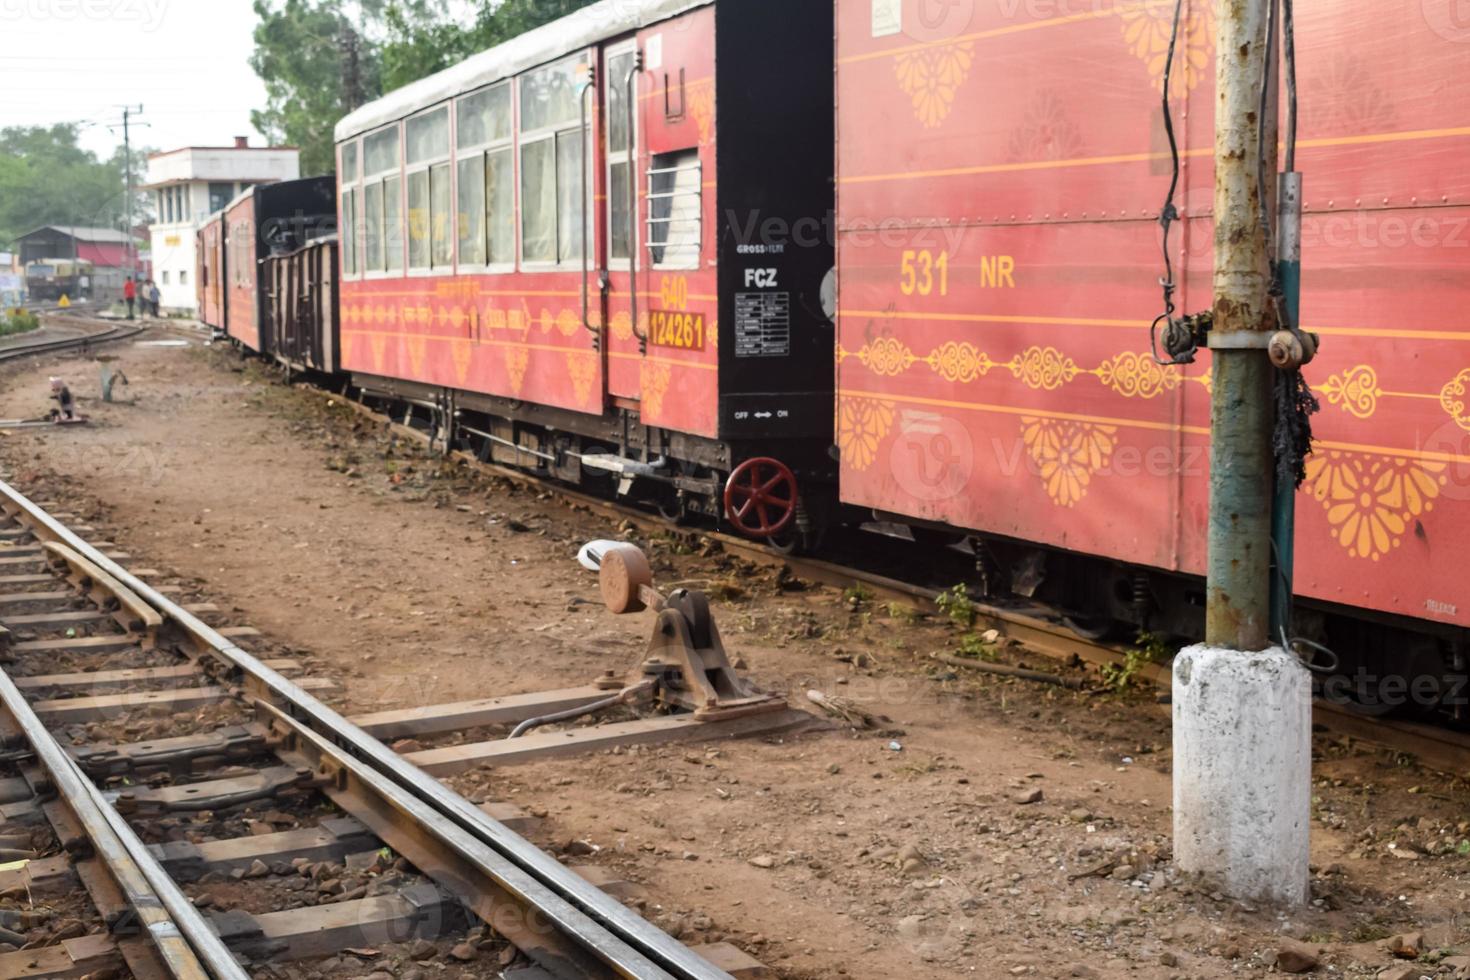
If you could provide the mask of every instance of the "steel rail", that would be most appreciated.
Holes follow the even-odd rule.
[[[76,535],[8,483],[0,480],[0,494],[23,513],[37,538],[63,542],[135,592],[187,633],[208,654],[244,675],[254,694],[269,703],[273,698],[286,707],[288,714],[337,744],[484,842],[529,876],[530,881],[508,879],[498,882],[508,890],[526,889],[528,898],[561,931],[574,938],[620,975],[635,978],[668,976],[682,980],[733,980],[730,976],[548,855],[400,756],[304,690],[239,647]]]
[[[23,357],[59,352],[88,345],[117,342],[136,336],[144,331],[145,327],[125,327],[121,325],[116,325],[98,333],[69,338],[62,338],[27,344],[21,344],[0,348],[0,363],[19,359]]]
[[[7,673],[0,671],[0,702],[22,732],[64,802],[83,829],[96,854],[137,916],[168,974],[179,980],[250,980],[248,976],[189,899],[176,886],[143,843],[50,734]]]

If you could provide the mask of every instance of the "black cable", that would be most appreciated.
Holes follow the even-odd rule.
[[[1173,354],[1168,361],[1159,357],[1157,336],[1160,323],[1167,323],[1169,332],[1175,329],[1174,315],[1176,308],[1173,298],[1176,287],[1170,250],[1171,225],[1181,218],[1175,202],[1182,172],[1181,161],[1170,101],[1174,62],[1182,19],[1184,0],[1176,0],[1176,4],[1162,83],[1162,104],[1165,129],[1169,143],[1172,165],[1171,183],[1159,219],[1163,230],[1162,247],[1165,273],[1160,281],[1163,291],[1164,311],[1153,323],[1150,330],[1151,350],[1155,362],[1161,365],[1177,365],[1189,362]]]

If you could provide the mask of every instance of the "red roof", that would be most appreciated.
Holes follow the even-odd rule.
[[[77,250],[79,259],[90,261],[97,267],[121,268],[127,266],[127,247],[122,244],[99,244],[83,242],[79,242]]]

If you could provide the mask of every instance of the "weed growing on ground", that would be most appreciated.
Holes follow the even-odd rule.
[[[0,322],[0,337],[27,332],[38,329],[40,325],[39,320],[34,313],[21,309],[16,309],[9,312]]]
[[[874,593],[861,583],[857,583],[844,590],[843,597],[846,603],[855,608],[871,601],[874,597]]]
[[[1162,639],[1156,635],[1145,631],[1139,633],[1134,647],[1128,651],[1123,665],[1107,664],[1100,669],[1104,683],[1116,693],[1124,693],[1134,686],[1146,667],[1166,659],[1169,654],[1169,649]]]
[[[993,663],[997,658],[994,646],[985,642],[979,634],[968,633],[961,639],[959,655]]]
[[[978,617],[978,613],[965,585],[959,584],[941,593],[935,600],[937,606],[951,621],[965,629],[969,629],[973,627]]]

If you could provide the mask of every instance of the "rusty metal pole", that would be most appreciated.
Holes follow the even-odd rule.
[[[1213,354],[1211,483],[1208,546],[1207,643],[1248,653],[1269,647],[1273,473],[1274,371],[1265,347],[1276,322],[1269,305],[1270,251],[1260,220],[1260,194],[1270,194],[1277,169],[1275,98],[1265,119],[1260,119],[1260,86],[1273,68],[1267,50],[1267,24],[1272,0],[1218,0],[1215,221],[1214,324],[1210,342]],[[1266,125],[1266,188],[1258,181],[1258,128]]]

